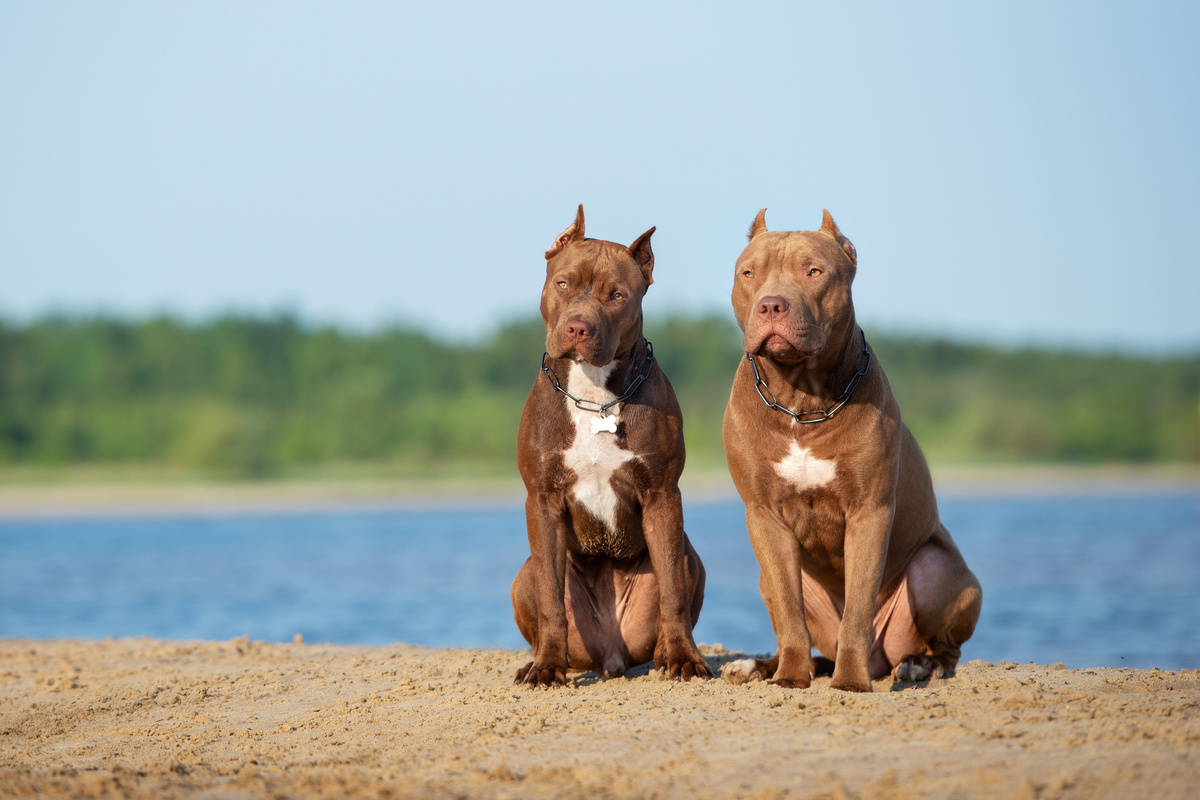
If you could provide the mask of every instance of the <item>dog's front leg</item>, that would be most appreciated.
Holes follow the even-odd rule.
[[[655,666],[666,670],[668,678],[688,680],[694,676],[707,677],[711,675],[706,662],[697,649],[692,634],[691,609],[693,594],[688,578],[685,557],[681,496],[678,490],[649,492],[643,499],[643,529],[659,594],[659,609],[658,630],[654,653]]]
[[[839,629],[832,687],[846,691],[871,692],[871,686],[868,667],[875,609],[885,563],[893,511],[890,505],[863,509],[847,518],[844,545],[845,585],[845,608]]]
[[[811,653],[811,638],[805,619],[802,587],[800,546],[795,534],[774,510],[758,506],[748,506],[746,516],[749,536],[762,572],[760,586],[777,639],[777,667],[768,682],[787,688],[806,688],[810,686],[814,671]]]
[[[517,676],[517,683],[536,685],[565,684],[565,676],[568,665],[568,625],[565,606],[566,554],[566,529],[565,510],[560,503],[552,502],[550,497],[541,494],[528,496],[526,504],[527,528],[533,568],[537,623],[534,645],[534,661]]]

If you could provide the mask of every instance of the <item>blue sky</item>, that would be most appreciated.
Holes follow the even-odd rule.
[[[1200,350],[1200,145],[1200,7],[1193,4],[1029,3],[979,4],[596,4],[194,3],[7,3],[0,10],[0,312],[19,320],[50,311],[142,315],[165,311],[197,319],[226,311],[294,311],[307,320],[363,328],[404,320],[457,339],[483,335],[505,320],[536,313],[546,249],[583,201],[590,235],[627,243],[655,224],[656,281],[647,300],[647,313],[728,311],[733,264],[755,212],[765,206],[771,229],[815,229],[826,206],[859,249],[856,306],[866,329],[945,334],[975,340],[1155,352]]]

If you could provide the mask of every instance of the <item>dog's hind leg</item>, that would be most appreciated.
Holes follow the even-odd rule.
[[[520,569],[511,586],[510,594],[514,610],[514,619],[522,635],[536,653],[537,647],[537,613],[534,570],[532,564],[532,558],[528,558]],[[531,661],[518,670],[515,677],[516,683],[522,683],[533,664]]]
[[[909,565],[898,593],[897,611],[882,633],[879,649],[891,672],[898,681],[916,681],[953,675],[961,654],[961,647],[972,635],[981,611],[982,592],[978,581],[942,527],[940,535],[922,547]],[[872,658],[873,674],[877,664]]]
[[[576,670],[595,671],[610,676],[621,676],[631,664],[629,649],[621,636],[619,606],[627,583],[636,580],[636,569],[628,570],[615,567],[609,559],[574,556],[568,559],[567,579],[565,583],[565,604],[568,622],[568,650],[571,669]]]
[[[660,588],[647,552],[638,557],[626,560],[602,558],[573,558],[569,565],[566,592],[566,604],[569,623],[568,644],[572,669],[592,670],[610,677],[619,677],[632,667],[653,660],[659,632]],[[687,567],[690,589],[696,589],[695,571],[690,560]],[[693,596],[693,605],[698,607],[699,599]]]
[[[653,571],[649,555],[645,554],[642,558],[627,566],[613,565],[613,582],[616,598],[616,618],[619,629],[619,635],[628,655],[627,667],[653,660],[661,633],[660,616],[662,586]],[[702,609],[706,574],[703,565],[685,534],[684,539],[684,567],[687,595],[689,599],[688,611],[690,627],[694,627]]]

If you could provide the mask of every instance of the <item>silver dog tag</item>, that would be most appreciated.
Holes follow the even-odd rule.
[[[591,429],[593,434],[597,434],[601,432],[610,432],[615,434],[617,431],[617,418],[614,414],[613,416],[597,417],[591,419]]]

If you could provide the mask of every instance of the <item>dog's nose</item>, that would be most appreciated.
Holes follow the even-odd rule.
[[[594,326],[587,321],[577,318],[567,320],[564,331],[567,337],[577,340],[581,340],[589,338],[594,334]]]
[[[758,314],[770,319],[783,314],[789,310],[790,306],[787,300],[781,296],[767,296],[760,300],[757,308]]]

